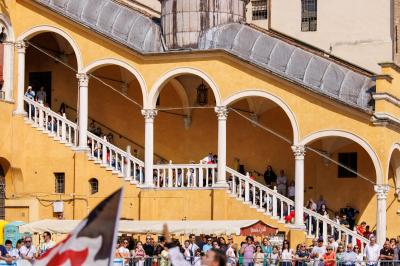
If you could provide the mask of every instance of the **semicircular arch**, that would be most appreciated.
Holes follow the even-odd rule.
[[[163,75],[155,82],[150,91],[148,99],[148,104],[147,108],[152,109],[156,107],[157,99],[159,95],[165,84],[172,79],[179,76],[184,75],[194,75],[199,77],[203,79],[212,90],[216,101],[216,105],[219,106],[221,105],[221,96],[218,87],[211,77],[207,74],[201,70],[195,68],[189,67],[184,67],[180,68],[177,68],[169,71]]]
[[[103,59],[100,59],[93,62],[83,68],[81,72],[87,74],[96,70],[102,67],[107,66],[115,65],[125,69],[128,71],[135,77],[139,84],[142,95],[143,101],[143,106],[147,106],[147,97],[148,99],[147,90],[147,86],[145,80],[141,74],[135,67],[128,63],[118,59],[112,58],[107,58]]]
[[[299,131],[299,126],[295,114],[287,104],[280,98],[270,93],[263,90],[253,89],[247,90],[241,91],[230,96],[225,99],[222,104],[223,106],[227,106],[232,104],[237,101],[243,99],[247,97],[261,97],[269,100],[273,102],[279,106],[285,113],[288,117],[290,121],[292,127],[293,133],[293,144],[296,145],[299,141],[300,136]]]
[[[369,145],[367,141],[356,135],[350,132],[336,129],[331,130],[324,130],[312,133],[301,140],[300,145],[307,145],[315,141],[323,138],[332,137],[340,137],[348,139],[360,145],[368,154],[371,159],[375,169],[376,175],[376,184],[384,184],[384,176],[379,158],[376,153],[374,149]]]
[[[68,33],[61,29],[57,27],[48,25],[38,25],[40,26],[36,26],[29,29],[23,33],[17,38],[16,42],[20,42],[34,37],[39,34],[47,32],[50,32],[55,33],[61,36],[67,40],[67,41],[71,46],[74,52],[77,62],[77,67],[78,67],[77,71],[80,72],[83,67],[83,60],[81,52],[79,48],[79,47],[75,41]]]

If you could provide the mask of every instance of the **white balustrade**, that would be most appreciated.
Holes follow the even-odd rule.
[[[89,132],[88,133],[88,148],[89,158],[99,163],[135,184],[142,184],[144,181],[144,163],[130,154],[130,151],[124,151],[103,139]],[[56,113],[47,107],[26,97],[24,97],[27,110],[27,118],[28,122],[32,123],[32,126],[44,131],[48,134],[66,145],[74,147],[78,147],[78,126],[66,118],[65,114],[61,115]]]
[[[154,184],[156,188],[207,188],[212,187],[216,182],[217,164],[172,164],[171,160],[170,164],[161,164],[153,166],[153,170]]]
[[[275,186],[273,190],[258,182],[250,178],[249,175],[243,175],[228,167],[227,168],[227,173],[231,176],[228,178],[228,182],[230,189],[230,193],[240,200],[257,207],[264,210],[268,215],[272,215],[272,218],[276,219],[280,222],[286,222],[285,218],[294,210],[295,203],[290,199],[278,193]],[[346,243],[351,243],[355,244],[360,241],[362,249],[364,245],[369,243],[369,240],[349,229],[331,220],[327,217],[321,215],[304,207],[304,216],[307,233],[309,237],[323,237],[325,243],[327,243],[328,233],[329,231],[331,235],[335,235],[339,239],[345,238]]]

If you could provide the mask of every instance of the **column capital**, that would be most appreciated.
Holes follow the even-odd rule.
[[[80,88],[81,87],[88,87],[89,80],[89,76],[85,73],[77,73],[76,76],[78,80]]]
[[[144,116],[145,119],[154,119],[156,116],[158,112],[156,109],[142,109],[141,111],[143,116]]]
[[[305,146],[301,145],[294,145],[291,147],[293,152],[296,159],[304,159],[304,158],[306,151]]]
[[[26,51],[26,47],[27,49],[28,45],[26,42],[22,41],[19,41],[15,43],[15,47],[16,47],[18,53],[25,53]]]
[[[380,200],[384,200],[388,197],[387,196],[389,190],[389,186],[386,184],[379,184],[374,186],[374,189],[377,194],[377,199]]]
[[[226,120],[228,115],[228,108],[225,106],[216,106],[215,109],[216,114],[217,112],[217,116],[219,120]]]

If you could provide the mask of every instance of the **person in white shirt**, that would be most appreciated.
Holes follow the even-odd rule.
[[[43,239],[45,240],[41,243],[40,244],[38,250],[39,248],[39,256],[43,255],[48,250],[55,246],[55,242],[51,240],[51,233],[47,231],[46,230],[43,234]]]
[[[277,178],[277,187],[278,193],[279,193],[286,196],[287,190],[287,177],[285,175],[284,170],[280,170],[280,173],[278,177]]]
[[[331,236],[328,236],[328,245],[332,247],[334,252],[336,252],[337,248],[338,248],[338,244],[335,240],[335,239],[333,235],[329,235]]]
[[[14,260],[19,259],[19,253],[18,249],[21,245],[22,241],[20,240],[18,240],[20,244],[19,247],[18,246],[18,241],[17,244],[17,248],[15,248],[12,247],[12,241],[7,239],[5,242],[5,247],[7,251],[9,256]]]
[[[32,245],[32,239],[30,236],[26,236],[24,240],[24,244],[20,249],[19,251],[20,255],[21,258],[28,261],[32,263],[34,262],[37,251],[34,245]]]
[[[190,251],[192,255],[193,257],[194,255],[199,248],[199,246],[195,243],[196,239],[195,235],[194,234],[190,234],[189,237],[189,243],[190,243],[188,248]]]
[[[380,246],[376,243],[376,239],[375,236],[371,236],[370,239],[370,243],[364,247],[364,255],[366,262],[367,265],[377,265],[378,263],[379,258],[380,254]]]
[[[281,254],[281,260],[280,265],[283,266],[291,266],[292,264],[293,257],[294,253],[292,249],[290,249],[289,243],[288,241],[284,241],[283,244],[283,246]]]
[[[312,248],[311,255],[311,259],[315,260],[314,261],[314,266],[320,266],[324,265],[323,258],[323,256],[326,252],[326,248],[323,244],[323,242],[324,242],[322,237],[321,236],[318,240],[318,244]]]

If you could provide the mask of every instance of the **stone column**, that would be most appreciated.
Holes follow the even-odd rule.
[[[217,106],[219,107],[215,107],[215,112],[217,113],[218,121],[218,168],[217,181],[214,185],[214,187],[223,188],[227,188],[228,186],[227,182],[226,181],[226,123],[228,114],[228,110],[227,107],[223,106]]]
[[[79,123],[79,150],[86,150],[87,148],[87,138],[88,116],[88,92],[89,76],[84,73],[79,73],[75,76],[78,78],[79,92],[79,106],[78,111],[79,109],[79,115],[78,119]]]
[[[14,44],[11,42],[5,42],[4,44],[3,42],[4,48],[3,70],[3,77],[4,81],[3,88],[5,95],[4,99],[7,101],[12,101],[13,99],[12,95],[13,95],[13,64]]]
[[[304,164],[305,150],[305,146],[291,146],[294,153],[295,159],[295,226],[299,228],[303,228],[305,227],[303,219],[304,207]]]
[[[27,45],[25,42],[21,41],[16,43],[17,52],[18,56],[18,72],[17,77],[18,77],[17,98],[17,106],[15,112],[16,115],[25,115],[26,113],[24,109],[24,101],[23,96],[24,98],[25,77],[25,56]]]
[[[377,194],[377,215],[376,219],[377,227],[376,225],[377,239],[377,243],[382,246],[383,246],[384,243],[386,238],[386,217],[387,219],[386,212],[387,204],[386,200],[387,198],[387,194],[389,190],[389,186],[385,184],[381,184],[379,185],[375,185],[374,189]]]
[[[145,176],[145,180],[144,184],[141,184],[142,187],[146,187],[149,188],[154,187],[153,176],[153,163],[154,141],[154,119],[157,114],[157,110],[153,109],[143,109],[142,112],[143,117],[144,115],[145,121]]]

